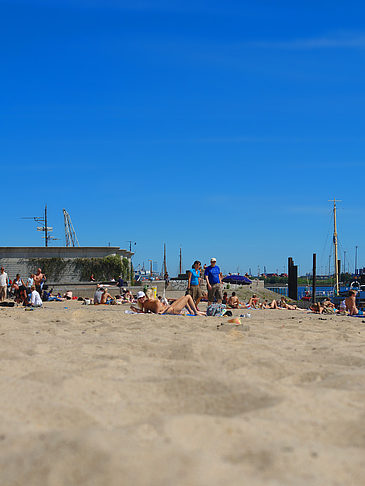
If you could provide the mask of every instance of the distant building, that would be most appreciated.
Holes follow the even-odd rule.
[[[72,264],[76,259],[101,258],[112,255],[118,255],[121,259],[126,258],[130,267],[130,263],[133,252],[122,249],[118,247],[107,246],[105,247],[0,247],[0,265],[3,266],[12,280],[18,272],[23,278],[37,271],[37,261],[45,259],[58,259],[64,263],[62,270],[59,274],[48,278],[53,282],[64,282],[71,283],[80,281],[80,273]]]

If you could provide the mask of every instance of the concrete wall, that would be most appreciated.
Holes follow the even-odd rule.
[[[41,258],[61,258],[70,262],[58,278],[52,278],[52,281],[59,282],[75,283],[80,281],[79,275],[72,265],[72,261],[77,258],[100,258],[112,255],[118,255],[122,258],[127,258],[129,261],[133,253],[116,247],[0,247],[0,265],[4,267],[10,279],[13,279],[18,272],[23,279],[28,277],[29,273],[33,273],[37,270],[31,260]]]

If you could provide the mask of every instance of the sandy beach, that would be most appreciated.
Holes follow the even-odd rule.
[[[310,315],[303,311],[269,310],[252,310],[250,319],[242,319],[242,326],[228,325],[227,318],[137,315],[125,315],[126,306],[83,306],[78,302],[45,304],[44,308],[28,312],[20,307],[0,310],[1,369],[0,374],[1,412],[0,433],[0,469],[2,486],[133,485],[137,486],[206,485],[365,485],[365,319],[343,317]]]

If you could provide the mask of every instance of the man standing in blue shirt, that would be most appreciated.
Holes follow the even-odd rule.
[[[216,258],[211,258],[211,264],[205,270],[205,279],[207,284],[208,292],[208,306],[216,299],[218,303],[222,303],[223,296],[222,293],[222,275],[219,268],[216,264]]]

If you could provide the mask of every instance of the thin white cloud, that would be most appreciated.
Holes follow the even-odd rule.
[[[268,49],[297,50],[331,49],[339,48],[352,49],[361,49],[365,48],[365,33],[340,33],[338,34],[315,37],[291,39],[283,41],[270,40],[260,41],[251,41],[243,44],[246,46]]]

